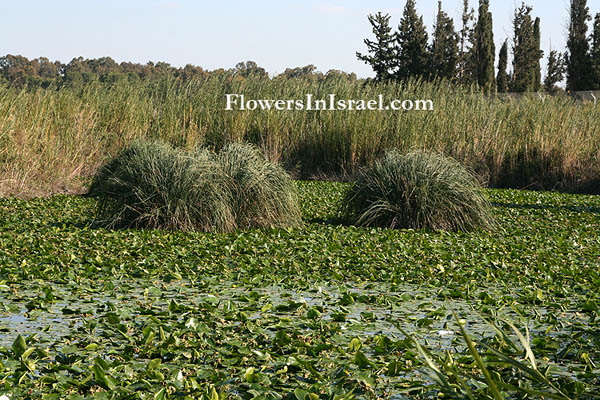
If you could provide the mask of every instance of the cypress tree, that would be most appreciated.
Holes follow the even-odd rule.
[[[474,60],[476,60],[476,80],[480,87],[486,92],[490,92],[496,90],[495,73],[495,46],[493,36],[493,28],[492,15],[489,11],[489,0],[480,0],[479,7],[478,18],[474,33],[474,37],[475,41],[473,50],[474,52]]]
[[[571,0],[570,7],[570,15],[567,45],[566,63],[567,69],[567,89],[573,91],[577,91],[589,89],[591,85],[591,60],[589,50],[589,40],[587,36],[587,22],[591,19],[587,5],[587,0]]]
[[[554,50],[551,50],[548,57],[547,66],[547,71],[546,76],[544,82],[544,91],[552,93],[557,91],[556,84],[560,82],[564,79],[565,67],[564,59],[562,54]]]
[[[595,17],[592,38],[591,62],[592,66],[592,83],[591,90],[600,90],[600,12]]]
[[[540,49],[541,45],[540,19],[538,16],[535,20],[533,27],[534,43],[534,50],[536,55],[533,60],[532,67],[534,71],[534,83],[533,90],[537,92],[541,87],[541,68],[540,61],[543,56],[543,51]]]
[[[393,69],[396,63],[395,44],[395,37],[389,23],[391,17],[387,14],[384,15],[380,12],[375,15],[369,15],[368,19],[372,27],[372,30],[375,36],[375,42],[365,38],[364,42],[367,46],[368,54],[364,55],[358,52],[356,54],[358,59],[370,65],[375,73],[377,81],[384,81],[393,78]]]
[[[431,55],[431,67],[430,76],[435,77],[444,78],[454,80],[456,76],[458,60],[458,34],[455,32],[453,20],[442,10],[442,2],[438,1],[438,11],[434,27],[434,35],[430,53]]]
[[[506,39],[501,48],[499,53],[498,70],[497,79],[496,77],[497,85],[497,91],[500,93],[505,93],[508,91],[509,83],[509,79],[507,71],[508,61],[508,43]]]
[[[515,12],[513,20],[514,35],[513,42],[513,78],[511,82],[511,90],[515,92],[525,92],[535,90],[536,76],[536,67],[539,62],[539,49],[536,50],[536,41],[534,31],[534,24],[531,18],[531,14],[532,8],[523,3]]]
[[[398,62],[396,75],[398,79],[403,80],[414,76],[419,77],[423,77],[427,75],[428,67],[428,37],[422,17],[418,16],[416,11],[415,0],[407,0],[397,35],[397,42]]]
[[[460,43],[458,67],[458,78],[460,83],[469,84],[473,82],[475,74],[474,67],[474,63],[472,59],[472,54],[471,50],[473,46],[474,38],[474,30],[473,26],[474,16],[474,10],[469,8],[469,0],[463,0],[462,25],[460,32]]]

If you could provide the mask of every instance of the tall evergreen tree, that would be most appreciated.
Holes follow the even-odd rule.
[[[526,92],[535,90],[536,80],[536,69],[539,64],[539,58],[540,52],[537,46],[534,29],[534,23],[531,17],[532,8],[524,3],[515,11],[513,21],[514,34],[513,43],[513,77],[511,81],[511,90],[515,92]]]
[[[455,32],[453,20],[442,10],[442,2],[438,0],[438,11],[434,27],[434,31],[433,40],[430,53],[431,55],[431,76],[436,77],[454,80],[456,76],[458,60],[458,34]]]
[[[565,68],[565,64],[564,59],[562,54],[554,50],[551,50],[548,56],[547,67],[547,71],[546,76],[544,82],[544,90],[551,93],[557,91],[556,84],[560,82],[564,79]]]
[[[589,50],[589,40],[587,36],[587,23],[591,18],[587,4],[587,0],[571,0],[570,5],[570,15],[566,57],[567,71],[567,89],[573,91],[577,91],[589,89],[591,85],[591,60]]]
[[[369,15],[368,19],[372,27],[372,30],[375,36],[375,42],[365,38],[364,42],[367,46],[368,54],[364,55],[358,52],[356,54],[358,59],[370,65],[375,73],[377,81],[384,81],[393,78],[394,69],[396,61],[395,43],[396,39],[389,22],[391,17],[387,14],[384,15],[380,12],[374,15]]]
[[[540,19],[538,16],[535,20],[533,27],[534,45],[535,53],[538,55],[534,57],[532,65],[534,72],[534,83],[533,90],[537,92],[541,87],[541,68],[540,61],[543,57],[543,51],[540,49],[541,45]]]
[[[476,79],[478,84],[485,92],[490,92],[496,90],[495,73],[495,46],[493,36],[493,28],[492,15],[489,9],[489,0],[480,0],[479,7],[478,18],[474,33],[474,39],[475,41],[473,50],[474,60],[476,60]]]
[[[595,17],[592,38],[591,60],[592,68],[592,83],[591,90],[600,90],[600,12]]]
[[[508,91],[509,85],[509,79],[507,71],[508,61],[508,42],[509,41],[505,40],[500,50],[499,55],[498,68],[498,72],[496,80],[497,82],[497,91],[500,93],[504,93]]]
[[[424,77],[427,75],[429,58],[428,51],[428,37],[423,20],[422,16],[418,16],[416,11],[415,0],[407,0],[397,35],[397,49],[398,55],[397,78],[401,80],[414,76],[419,77]]]
[[[458,66],[458,81],[464,84],[469,84],[473,82],[473,77],[475,76],[474,65],[472,58],[472,54],[471,50],[473,46],[474,38],[474,29],[473,25],[474,19],[474,11],[469,4],[469,0],[463,0],[462,24],[460,32],[460,44]]]

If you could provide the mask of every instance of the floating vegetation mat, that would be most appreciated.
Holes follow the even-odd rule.
[[[66,196],[30,200],[0,199],[0,394],[12,399],[127,399],[238,399],[463,398],[593,398],[600,390],[600,331],[597,308],[600,303],[600,198],[589,196],[496,190],[488,192],[499,227],[492,232],[452,233],[350,227],[335,211],[348,185],[316,182],[299,182],[305,225],[294,229],[240,231],[228,234],[182,233],[154,230],[106,230],[92,227],[94,199]]]

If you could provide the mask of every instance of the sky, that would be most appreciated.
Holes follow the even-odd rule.
[[[365,52],[364,38],[373,38],[367,15],[380,11],[391,14],[394,29],[398,26],[406,0],[387,1],[331,0],[324,1],[302,0],[229,0],[215,1],[193,0],[1,0],[3,17],[0,26],[0,55],[11,54],[34,58],[42,56],[67,63],[75,57],[94,58],[109,56],[118,62],[127,61],[142,63],[164,61],[178,68],[191,63],[209,70],[234,67],[238,62],[252,60],[272,74],[282,73],[286,68],[314,64],[321,72],[337,69],[355,73],[360,77],[373,76],[371,68],[356,58],[356,51]],[[541,17],[542,47],[546,56],[550,48],[561,51],[565,48],[569,0],[527,0],[527,4],[533,7],[533,16]],[[494,20],[494,36],[497,52],[505,39],[512,36],[511,20],[515,7],[521,4],[521,0],[490,0],[490,7]],[[431,34],[437,8],[437,0],[416,0],[417,8]],[[442,0],[443,9],[454,19],[458,31],[463,0]],[[592,0],[588,2],[592,16],[600,11],[600,1]],[[470,0],[471,6],[475,7],[478,0]]]

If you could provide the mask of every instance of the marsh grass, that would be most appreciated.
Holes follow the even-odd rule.
[[[375,162],[373,166],[363,169],[345,197],[342,207],[344,213],[358,225],[391,228],[423,229],[455,231],[468,231],[481,228],[488,229],[494,225],[489,204],[477,179],[456,161],[434,154],[422,152],[414,152],[403,154],[396,151],[387,151],[381,160]]]
[[[239,229],[285,227],[297,226],[302,222],[295,185],[287,172],[277,164],[267,161],[256,147],[243,144],[228,145],[217,154],[205,148],[192,151],[176,149],[165,143],[135,141],[98,170],[91,183],[88,194],[99,198],[96,223],[111,228],[123,227],[214,232],[229,232]]]
[[[434,353],[420,343],[416,337],[408,333],[394,321],[391,321],[414,345],[424,364],[430,371],[437,387],[443,393],[453,398],[502,400],[506,398],[542,398],[568,400],[572,399],[560,385],[566,382],[557,382],[552,375],[551,363],[547,358],[543,363],[545,368],[541,367],[532,350],[529,330],[525,324],[525,334],[511,321],[502,319],[492,322],[482,318],[495,334],[492,338],[478,340],[465,329],[466,321],[461,319],[453,312],[454,319],[465,347],[463,354],[467,353],[471,360],[463,356],[459,358],[457,353],[454,358],[448,352],[443,357]]]
[[[241,229],[261,227],[259,228],[267,228],[282,226],[288,227],[297,226],[301,223],[301,215],[296,187],[289,174],[280,166],[265,159],[257,147],[245,144],[230,144],[221,150],[216,158],[228,189],[232,212],[237,228]]]
[[[298,177],[327,176],[349,176],[371,163],[385,150],[395,148],[403,152],[419,149],[451,156],[474,171],[491,186],[567,190],[600,190],[594,184],[600,175],[600,114],[598,106],[561,97],[540,99],[536,96],[525,96],[518,100],[486,97],[473,90],[454,86],[444,82],[425,83],[413,80],[399,84],[366,85],[341,79],[318,80],[302,79],[248,79],[216,73],[202,80],[184,82],[176,80],[114,85],[90,84],[82,89],[42,89],[29,91],[0,87],[0,194],[26,195],[82,190],[98,167],[136,139],[160,140],[188,150],[202,146],[218,149],[230,143],[251,142],[258,146],[270,161],[278,161]],[[324,100],[332,92],[340,99],[375,99],[382,93],[386,102],[395,99],[432,99],[435,111],[396,112],[392,111],[225,111],[226,93],[244,94],[247,99],[303,99],[308,92]]]
[[[234,226],[229,197],[221,171],[217,163],[206,153],[199,153],[195,157],[162,143],[152,142],[135,142],[99,169],[90,186],[89,195],[99,197],[96,222],[111,228],[119,227],[156,228],[175,230],[193,230],[222,232],[232,230]]]

